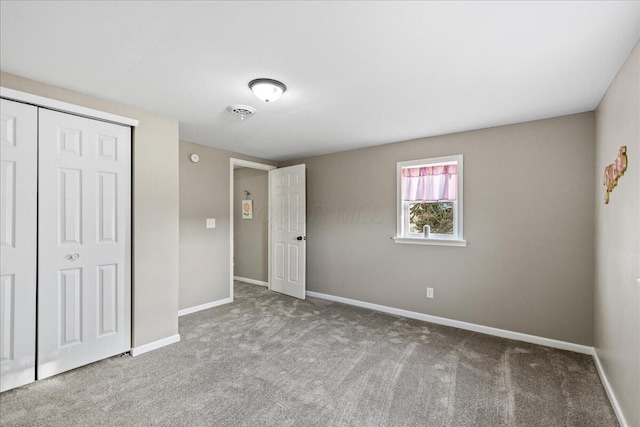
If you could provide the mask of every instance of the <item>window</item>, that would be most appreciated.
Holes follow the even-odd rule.
[[[456,155],[447,157],[401,162],[397,164],[398,194],[398,214],[397,235],[394,239],[396,243],[427,244],[437,245],[466,246],[466,242],[463,238],[462,216],[463,202],[463,155]]]

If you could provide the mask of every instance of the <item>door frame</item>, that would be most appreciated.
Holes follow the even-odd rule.
[[[132,129],[140,125],[138,120],[101,111],[53,99],[0,86],[0,97],[3,98],[52,110],[92,119],[108,122],[131,127]]]
[[[229,273],[230,277],[230,302],[234,301],[234,170],[238,168],[248,168],[269,171],[278,168],[275,166],[262,163],[239,159],[231,157],[230,160],[230,236],[229,240],[230,244],[230,269]],[[267,173],[268,181],[268,254],[268,276],[267,281],[269,290],[271,290],[271,231],[270,227],[271,221],[271,204],[270,177]]]

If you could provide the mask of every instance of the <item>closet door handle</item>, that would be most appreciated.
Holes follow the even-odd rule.
[[[302,237],[304,236],[297,236],[296,239],[297,240],[299,241],[306,240],[306,236]]]
[[[76,261],[80,256],[80,254],[78,253],[73,254],[69,255],[69,259],[72,261]]]

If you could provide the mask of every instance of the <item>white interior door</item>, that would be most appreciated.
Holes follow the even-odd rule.
[[[35,381],[36,329],[36,229],[37,185],[37,107],[1,99],[0,104],[0,306],[0,392]]]
[[[305,165],[301,164],[269,171],[270,198],[272,212],[270,228],[271,232],[270,257],[271,261],[270,272],[270,280],[271,290],[283,293],[301,299],[305,299],[306,291],[306,190]]]
[[[43,109],[39,111],[39,195],[38,218],[39,231],[38,244],[38,379],[43,378],[130,350],[131,311],[130,264],[131,132],[130,128]]]

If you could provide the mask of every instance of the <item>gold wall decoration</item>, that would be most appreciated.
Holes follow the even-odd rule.
[[[627,168],[627,154],[626,156],[627,146],[621,146],[619,150],[618,155],[614,162],[606,166],[604,170],[604,185],[606,190],[605,199],[605,204],[609,204],[609,198],[610,194],[617,185],[619,178],[624,175]]]
[[[242,219],[253,219],[253,211],[252,200],[248,200],[244,199],[246,200],[242,200]]]

